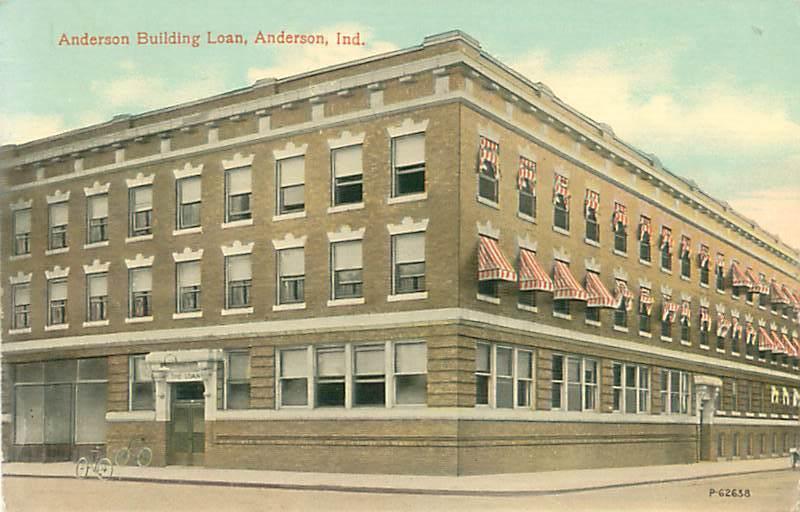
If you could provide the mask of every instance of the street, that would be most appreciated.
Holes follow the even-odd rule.
[[[29,511],[66,512],[91,510],[112,512],[121,511],[215,512],[232,511],[308,511],[312,510],[351,511],[432,511],[447,510],[470,511],[564,510],[577,511],[702,511],[793,512],[799,497],[798,490],[800,472],[782,471],[665,484],[647,485],[553,495],[523,495],[507,497],[488,497],[398,494],[379,494],[351,492],[265,489],[159,483],[151,483],[24,477],[3,477],[3,494],[7,512]]]

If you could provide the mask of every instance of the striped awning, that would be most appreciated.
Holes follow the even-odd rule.
[[[680,304],[664,301],[662,304],[662,313],[661,318],[662,322],[666,321],[670,322],[674,322],[676,317],[677,313],[681,308]]]
[[[780,334],[783,345],[786,349],[787,353],[790,357],[796,357],[800,356],[797,348],[793,342],[789,338],[784,332]]]
[[[751,288],[753,284],[740,269],[736,261],[732,261],[731,268],[732,286],[737,287],[742,287]]]
[[[617,302],[614,297],[605,286],[602,282],[598,274],[590,271],[586,273],[586,291],[588,294],[587,307],[609,308],[613,308],[617,307]]]
[[[750,322],[747,322],[745,329],[745,338],[747,344],[753,344],[756,342],[757,334],[756,330]]]
[[[585,216],[588,217],[591,209],[596,215],[599,215],[599,193],[590,189],[586,189],[585,206]]]
[[[577,300],[588,301],[588,293],[581,286],[570,271],[568,265],[561,261],[556,260],[554,263],[554,300]]]
[[[716,333],[718,337],[725,337],[730,329],[732,323],[727,319],[723,313],[717,313],[717,329]]]
[[[483,172],[487,174],[492,174],[495,178],[499,177],[499,144],[481,136],[480,141],[479,166],[479,172]]]
[[[615,285],[615,308],[619,308],[622,302],[625,301],[625,309],[628,311],[632,310],[633,300],[633,294],[628,287],[626,282],[617,278]]]
[[[527,291],[534,290],[550,292],[554,292],[554,284],[552,280],[537,261],[533,252],[525,249],[520,249],[519,262],[519,286],[520,290]]]
[[[759,350],[764,351],[775,351],[776,347],[775,347],[773,339],[769,332],[763,327],[759,326],[758,330],[759,346]]]
[[[682,258],[690,256],[691,250],[691,241],[689,237],[683,235],[681,236],[680,251],[680,257]]]
[[[687,326],[691,326],[691,304],[687,301],[681,302],[681,321]]]
[[[553,204],[557,204],[559,196],[563,197],[564,201],[565,210],[569,212],[569,204],[570,194],[568,186],[569,180],[567,177],[558,174],[554,174]]]
[[[612,220],[612,230],[617,231],[618,227],[621,225],[623,229],[627,227],[628,223],[627,211],[625,206],[615,201],[614,206],[614,210]]]
[[[640,218],[639,229],[639,240],[642,241],[646,235],[652,239],[652,229],[651,220],[648,218],[643,216]]]
[[[724,255],[721,253],[717,253],[716,262],[716,266],[719,268],[723,268],[724,270],[725,262]]]
[[[760,290],[760,281],[756,277],[753,272],[752,268],[748,267],[745,271],[745,275],[746,279],[750,282],[750,291],[753,293],[762,293],[757,290]]]
[[[669,254],[672,255],[672,247],[673,243],[671,230],[668,227],[662,226],[661,233],[661,242],[660,247],[662,250],[666,248]]]
[[[791,341],[794,346],[799,358],[800,358],[800,338],[799,340],[795,333],[794,332],[791,338]]]
[[[754,286],[752,290],[755,293],[765,295],[769,294],[770,290],[769,284],[763,280],[763,274],[760,279],[754,282]]]
[[[781,354],[788,354],[788,349],[784,345],[779,332],[773,330],[769,333],[771,333],[773,341],[773,352]]]
[[[700,268],[708,268],[709,261],[710,257],[709,248],[705,245],[701,245],[698,256],[698,260]]]
[[[516,273],[511,265],[502,253],[498,245],[496,240],[487,236],[479,235],[480,240],[478,248],[478,281],[498,280],[516,282],[517,278]]]
[[[770,302],[774,304],[785,304],[787,305],[791,303],[790,298],[785,296],[781,286],[779,286],[775,280],[772,280],[770,284]]]
[[[640,288],[640,294],[639,298],[640,304],[640,312],[648,316],[652,313],[652,307],[655,302],[648,288]]]
[[[536,163],[533,161],[524,157],[520,157],[518,176],[518,188],[522,189],[525,185],[525,181],[527,181],[535,196],[536,173]]]
[[[800,303],[788,287],[784,284],[782,284],[781,289],[784,296],[788,299],[790,304],[796,309],[800,307]]]
[[[708,309],[707,307],[700,307],[699,313],[700,321],[700,327],[701,332],[703,330],[707,332],[711,332],[711,320]]]

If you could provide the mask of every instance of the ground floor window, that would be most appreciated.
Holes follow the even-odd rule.
[[[476,405],[500,408],[530,408],[533,403],[532,391],[533,387],[533,350],[512,346],[507,346],[485,342],[478,342],[476,346]]]
[[[618,363],[613,363],[612,371],[613,377],[613,410],[617,412],[634,413],[646,413],[649,409],[650,387],[649,370],[646,366]]]
[[[154,383],[151,372],[150,367],[146,364],[145,355],[130,356],[129,363],[129,410],[155,410],[155,402]]]
[[[92,358],[75,360],[64,360],[19,364],[14,367],[15,444],[25,445],[38,444],[66,444],[105,443],[107,377],[106,358]]]
[[[556,410],[580,411],[595,410],[598,399],[598,364],[596,360],[579,356],[571,355],[554,354],[552,358],[552,384],[551,409]]]
[[[689,384],[689,375],[687,372],[670,369],[663,369],[661,372],[661,392],[662,412],[668,414],[689,414],[689,397],[690,393]]]
[[[226,353],[224,361],[225,367],[224,377],[225,379],[225,387],[224,404],[226,409],[245,409],[249,408],[250,396],[250,355],[248,351],[244,350],[235,350]]]

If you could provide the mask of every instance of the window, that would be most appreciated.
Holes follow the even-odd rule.
[[[553,365],[552,390],[552,409],[556,409],[572,411],[583,411],[594,410],[597,404],[598,382],[597,364],[595,360],[577,356],[554,354],[552,360]]]
[[[553,309],[554,313],[567,316],[570,315],[570,301],[567,299],[553,299]],[[586,309],[592,309],[591,307]]]
[[[691,261],[690,256],[691,252],[690,247],[690,240],[687,236],[682,236],[681,241],[681,252],[680,256],[681,264],[681,276],[688,279],[691,275]]]
[[[651,262],[651,246],[652,230],[650,218],[641,215],[639,227],[639,245],[640,253],[639,255],[640,261],[647,262]]]
[[[201,205],[201,176],[192,176],[194,177],[183,178],[176,181],[177,207],[177,217],[176,221],[177,229],[186,229],[196,227],[201,225],[200,213]]]
[[[129,303],[129,317],[133,318],[140,317],[148,317],[152,316],[151,292],[152,292],[152,277],[151,268],[143,268],[131,269],[129,272],[129,286],[130,290]]]
[[[568,178],[555,173],[554,180],[554,227],[567,231],[569,230],[569,201]]]
[[[723,351],[725,350],[725,339],[730,328],[730,324],[725,318],[724,313],[718,313],[717,320],[717,349]]]
[[[585,237],[587,240],[599,243],[600,239],[600,235],[597,214],[599,206],[599,193],[588,189],[586,190],[585,211],[586,230]]]
[[[649,395],[650,389],[649,370],[646,366],[618,363],[613,363],[612,371],[613,377],[613,408],[614,412],[635,413],[646,413],[649,409]]]
[[[13,219],[14,240],[13,244],[14,250],[14,255],[20,255],[29,254],[31,251],[30,242],[31,220],[31,209],[14,210]]]
[[[661,269],[669,271],[672,269],[672,245],[671,230],[666,227],[662,227],[661,236]]]
[[[154,383],[150,367],[146,362],[144,354],[130,357],[130,386],[129,390],[130,398],[130,410],[154,410],[155,404]]]
[[[318,348],[316,351],[316,407],[322,407],[337,406],[344,407],[345,403],[345,350],[343,346],[335,347]]]
[[[129,236],[133,237],[147,235],[152,233],[152,210],[153,206],[152,195],[152,186],[147,185],[129,189]]]
[[[278,304],[284,304],[302,303],[306,300],[304,294],[305,274],[304,248],[296,248],[286,249],[278,251]]]
[[[177,292],[176,311],[179,313],[200,311],[201,307],[201,261],[180,262],[176,266]]]
[[[724,291],[724,258],[722,254],[718,252],[715,274],[715,286],[718,291]]]
[[[231,351],[226,353],[225,364],[225,409],[245,409],[249,408],[250,394],[250,356],[248,351]]]
[[[420,232],[392,236],[393,274],[393,293],[398,294],[420,292],[425,291],[426,287],[425,280],[425,232]]]
[[[252,193],[251,174],[251,167],[240,167],[242,168],[229,169],[225,171],[225,222],[233,222],[243,220],[251,219],[252,215],[251,208],[251,197]]]
[[[691,311],[690,306],[688,302],[683,302],[681,306],[680,327],[680,331],[681,341],[685,343],[691,343]]]
[[[618,306],[614,309],[613,320],[615,326],[627,329],[628,319],[628,311],[630,307],[632,299],[628,291],[627,284],[623,281],[617,279],[616,284],[617,293],[621,295]]]
[[[396,343],[394,347],[394,369],[395,403],[399,405],[424,405],[427,401],[427,351],[425,343]]]
[[[304,190],[305,156],[299,156],[277,161],[277,182],[279,183],[278,198],[278,214],[285,214],[305,211]]]
[[[362,145],[356,145],[337,149],[331,151],[333,183],[333,198],[332,205],[338,205],[358,203],[363,202],[363,180]]]
[[[12,286],[12,296],[14,312],[12,323],[13,329],[24,329],[30,327],[30,311],[31,301],[29,284],[18,284]]]
[[[536,290],[518,290],[518,304],[530,308],[536,308]]]
[[[393,179],[393,185],[392,196],[394,197],[425,192],[425,133],[418,133],[392,139]]]
[[[498,195],[499,189],[499,172],[498,168],[499,152],[499,144],[483,137],[480,138],[480,150],[478,176],[478,196],[494,203],[498,203],[499,199]]]
[[[87,315],[86,319],[90,322],[107,320],[108,311],[108,286],[106,273],[87,274]]]
[[[614,207],[614,213],[612,223],[612,227],[614,234],[614,250],[621,253],[627,253],[627,215],[626,208],[624,205],[615,202]]]
[[[108,194],[92,195],[87,198],[87,243],[91,244],[108,240]]]
[[[753,433],[748,433],[745,439],[745,446],[746,454],[748,457],[752,457],[753,453]]]
[[[67,324],[67,281],[64,279],[48,280],[48,325]]]
[[[244,308],[250,306],[251,302],[251,288],[252,278],[251,259],[249,254],[230,256],[225,257],[226,302],[226,309]]]
[[[639,309],[639,333],[650,333],[651,329],[650,321],[651,317],[653,302],[652,296],[650,290],[646,288],[640,288]]]
[[[52,250],[57,249],[68,247],[67,238],[67,227],[69,220],[68,202],[61,202],[49,205],[49,220],[48,249]]]
[[[520,157],[520,166],[518,178],[518,183],[519,201],[518,210],[521,215],[531,218],[536,218],[536,195],[535,191],[536,179],[536,163],[523,157]]]
[[[585,309],[585,316],[587,321],[596,323],[600,323],[600,307],[588,307],[588,305]]]
[[[733,316],[733,324],[731,330],[731,352],[734,354],[739,354],[741,351],[741,343],[742,327],[737,318]]]
[[[385,406],[386,386],[385,357],[385,344],[379,345],[359,345],[354,347],[354,389],[353,406]]]
[[[763,292],[759,294],[759,308],[767,308],[769,300],[769,295],[768,290],[769,286],[765,283],[767,283],[765,274],[759,274],[760,282],[762,285]]]
[[[333,243],[331,245],[331,252],[333,276],[332,299],[358,298],[363,297],[362,254],[362,240]]]
[[[675,311],[672,309],[673,305],[669,302],[671,298],[664,296],[662,303],[661,328],[661,337],[671,340],[672,338],[672,324],[675,319]]]
[[[710,332],[711,328],[711,323],[709,313],[707,307],[700,307],[699,324],[699,343],[701,347],[708,347],[709,345],[708,333]]]
[[[661,370],[661,392],[662,412],[666,414],[688,414],[689,410],[689,374],[683,371],[668,369]]]
[[[280,405],[284,407],[287,406],[308,406],[308,390],[309,372],[308,355],[309,351],[305,348],[299,349],[281,350],[279,354],[280,374]]]
[[[699,258],[700,276],[700,283],[705,286],[709,285],[710,275],[710,264],[709,249],[706,245],[701,245]]]
[[[734,379],[731,383],[731,405],[730,410],[739,410],[738,403],[738,387],[737,383]]]
[[[516,407],[531,408],[533,401],[532,389],[533,363],[533,355],[532,351],[520,348],[479,342],[476,346],[476,405],[486,405],[497,408],[512,408]]]

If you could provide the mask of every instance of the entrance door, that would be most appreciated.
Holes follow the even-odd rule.
[[[172,411],[169,432],[167,463],[177,465],[203,465],[204,459],[205,426],[204,413],[204,386],[202,382],[172,383]]]

